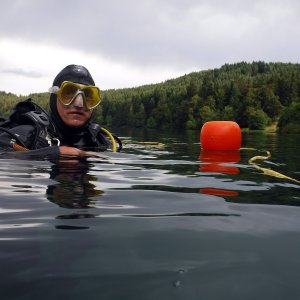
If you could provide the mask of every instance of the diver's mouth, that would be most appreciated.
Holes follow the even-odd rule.
[[[68,113],[71,115],[84,115],[84,112],[80,111],[72,111]]]

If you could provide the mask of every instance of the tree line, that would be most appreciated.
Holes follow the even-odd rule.
[[[102,105],[96,108],[95,117],[97,122],[104,126],[118,127],[123,126],[137,127],[160,128],[198,129],[208,120],[232,120],[237,122],[242,128],[261,129],[272,123],[278,123],[280,129],[288,131],[300,131],[299,123],[300,119],[300,64],[284,63],[266,63],[262,61],[249,63],[243,62],[232,64],[225,64],[221,68],[190,73],[180,77],[156,84],[151,84],[132,88],[108,90],[102,91]],[[7,115],[12,106],[22,98],[10,93],[0,92],[1,105],[0,110],[0,115]],[[49,93],[28,95],[48,110]]]

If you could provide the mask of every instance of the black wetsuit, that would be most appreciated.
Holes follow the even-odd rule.
[[[110,141],[101,131],[100,126],[90,120],[83,126],[78,128],[73,128],[65,125],[58,114],[56,106],[56,99],[55,95],[51,95],[50,100],[51,111],[50,116],[33,102],[29,99],[20,103],[14,108],[12,113],[8,119],[0,124],[0,152],[9,152],[15,150],[21,150],[26,148],[31,151],[23,151],[22,155],[29,156],[59,156],[59,146],[68,146],[86,150],[101,151],[107,150],[110,146]]]

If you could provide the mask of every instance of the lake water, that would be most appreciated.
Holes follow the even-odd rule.
[[[193,299],[197,300],[222,299],[238,300],[257,299],[300,299],[299,275],[300,271],[300,135],[280,135],[255,132],[243,133],[243,148],[238,152],[200,152],[199,131],[180,132],[128,131],[115,130],[125,141],[124,151],[119,154],[90,158],[86,161],[66,160],[55,161],[8,158],[2,155],[0,161],[0,264],[1,268],[0,299],[138,299]],[[144,145],[141,141],[154,141],[164,144]],[[249,161],[253,156],[265,156],[264,159]]]

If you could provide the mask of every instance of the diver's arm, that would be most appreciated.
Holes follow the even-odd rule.
[[[57,156],[77,156],[84,157],[89,155],[84,151],[74,147],[64,146],[48,146],[50,147],[40,148],[40,149],[24,151],[25,156],[26,154],[32,156],[32,155],[37,156],[52,156],[50,157]]]
[[[60,146],[59,149],[59,154],[65,156],[78,156],[83,157],[88,156],[88,153],[84,151],[74,147],[64,146]]]
[[[1,156],[5,155],[10,157],[27,158],[39,158],[43,157],[44,158],[49,157],[53,158],[61,156],[71,156],[84,157],[91,156],[86,152],[77,148],[65,146],[48,146],[50,147],[46,147],[38,149],[23,151],[2,151]]]
[[[77,148],[73,147],[63,146],[49,146],[43,147],[36,149],[31,149],[30,141],[33,139],[33,135],[34,127],[30,125],[23,125],[21,126],[17,126],[9,130],[4,128],[0,129],[0,154],[3,155],[22,157],[47,157],[70,156],[79,156],[81,157],[88,156],[86,152]]]
[[[11,149],[5,148],[7,149],[0,148],[0,156],[2,157],[4,156],[10,158],[21,158],[19,159],[33,158],[37,159],[44,158],[54,158],[60,156],[59,147],[55,146],[48,147],[46,147],[38,149],[22,151],[16,151]]]

